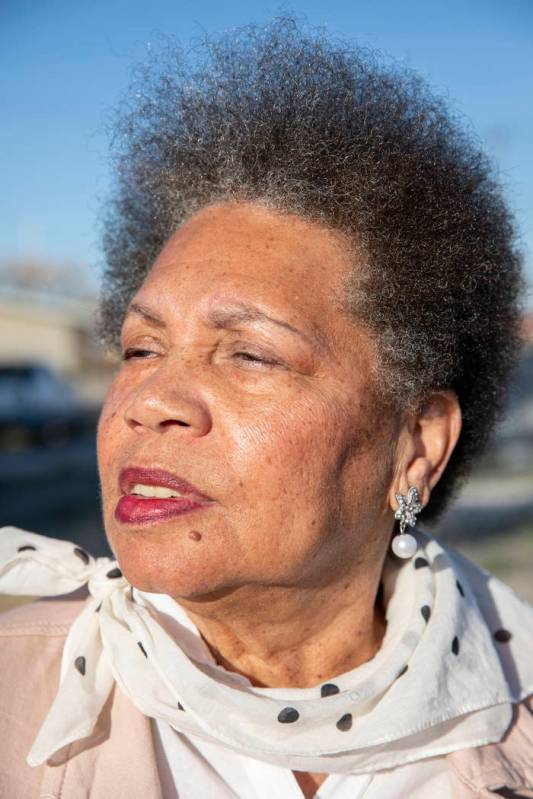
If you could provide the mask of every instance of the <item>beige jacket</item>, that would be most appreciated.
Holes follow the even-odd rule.
[[[0,799],[159,799],[163,799],[158,774],[150,720],[136,709],[117,687],[113,691],[91,736],[68,747],[46,764],[33,768],[26,765],[25,758],[55,695],[58,685],[63,644],[72,621],[80,611],[85,596],[78,593],[77,598],[42,600],[0,614]],[[454,799],[489,799],[493,797],[533,797],[533,696],[515,708],[514,720],[501,743],[460,751],[447,756]]]

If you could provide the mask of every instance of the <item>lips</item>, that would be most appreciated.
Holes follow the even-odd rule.
[[[166,487],[186,496],[192,500],[199,502],[211,502],[213,499],[202,493],[193,485],[181,477],[161,469],[153,468],[127,467],[120,472],[119,479],[119,485],[120,489],[123,494],[130,494],[132,487],[136,484],[154,485]]]
[[[160,469],[146,469],[135,467],[129,467],[121,471],[119,478],[119,484],[122,495],[115,508],[115,519],[122,523],[151,524],[208,507],[214,501],[183,478]],[[129,493],[134,485],[139,484],[163,486],[178,492],[184,496],[168,498],[146,498]]]

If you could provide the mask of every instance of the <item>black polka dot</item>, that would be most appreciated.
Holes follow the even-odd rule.
[[[97,607],[96,606],[95,612],[99,612],[102,606],[102,602],[101,601]]]
[[[464,590],[460,582],[457,580],[456,582],[457,588],[462,597],[466,596],[465,595]]]
[[[328,683],[321,686],[321,697],[325,697],[337,694],[339,693],[339,689],[337,685],[330,683]]]
[[[78,670],[81,675],[85,675],[86,669],[86,660],[84,656],[79,656],[75,659],[74,664],[76,669]]]
[[[108,571],[106,575],[109,579],[113,579],[122,577],[122,573],[120,569],[116,567]]]
[[[508,630],[503,628],[495,631],[494,636],[495,640],[501,643],[507,643],[512,637],[512,633]]]
[[[138,642],[137,642],[140,649],[144,656],[148,658],[147,653],[142,643],[140,641]]]
[[[181,702],[178,701],[178,708],[180,711],[184,711],[185,713],[185,709],[182,705]]]
[[[32,545],[22,545],[24,546],[20,546],[17,551],[19,552],[26,551],[36,551],[36,547]]]
[[[459,645],[459,640],[457,636],[455,636],[452,642],[451,650],[454,655],[458,655],[460,646]]]
[[[428,605],[424,605],[421,609],[421,613],[423,617],[426,622],[429,620],[431,613],[431,609]]]
[[[494,791],[490,790],[490,793],[494,796],[502,797],[502,799],[526,799],[531,796],[529,789],[527,796],[523,793],[517,793],[515,789],[501,785],[496,789]]]
[[[408,665],[405,665],[400,671],[397,676],[397,678],[399,678],[405,674],[408,669]]]
[[[421,557],[417,557],[415,560],[414,565],[414,569],[418,569],[426,567],[430,567],[428,562],[425,558]]]
[[[73,551],[75,555],[81,559],[85,564],[88,564],[90,559],[88,553],[83,550],[83,549],[79,547],[75,547]]]
[[[298,711],[294,708],[289,706],[282,709],[278,715],[278,721],[281,723],[292,723],[298,720],[299,716]]]
[[[336,727],[341,731],[346,731],[350,729],[352,725],[352,714],[348,713],[340,718],[336,723]]]

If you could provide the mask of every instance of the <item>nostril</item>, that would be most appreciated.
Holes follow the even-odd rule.
[[[193,397],[183,399],[179,407],[175,396],[169,399],[165,396],[153,393],[153,385],[136,395],[131,404],[124,412],[124,417],[127,423],[139,432],[149,429],[154,432],[171,433],[171,427],[176,427],[186,428],[188,436],[195,430],[198,435],[205,435],[211,427],[211,421],[209,412],[202,402]]]

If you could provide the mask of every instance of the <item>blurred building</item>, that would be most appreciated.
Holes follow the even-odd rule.
[[[72,383],[82,401],[91,405],[99,405],[114,372],[114,366],[96,342],[93,330],[97,299],[97,295],[85,286],[83,280],[79,281],[78,292],[70,282],[61,282],[62,271],[34,264],[24,269],[18,265],[4,266],[0,273],[0,364],[41,363],[55,371]]]

